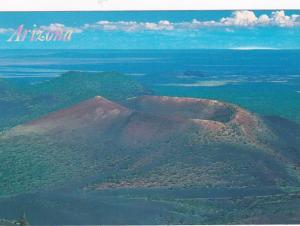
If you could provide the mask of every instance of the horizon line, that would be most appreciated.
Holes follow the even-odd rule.
[[[0,50],[18,50],[16,51],[23,50],[29,50],[27,51],[36,50],[85,50],[105,50],[112,51],[110,50],[116,51],[120,51],[133,50],[137,51],[150,50],[154,51],[165,50],[187,50],[191,51],[196,50],[234,50],[236,51],[253,50],[300,50],[300,48],[290,48],[262,47],[232,47],[228,48],[177,48],[179,49],[173,48],[164,48],[160,49],[152,48],[129,48],[127,49],[123,48],[119,49],[115,48],[94,48],[96,49],[88,48],[0,48]]]

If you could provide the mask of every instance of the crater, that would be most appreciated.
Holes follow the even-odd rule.
[[[130,108],[139,111],[154,115],[170,117],[179,117],[187,119],[198,120],[209,120],[224,123],[231,121],[235,116],[237,112],[237,108],[232,105],[214,100],[203,99],[189,98],[174,97],[160,96],[142,96],[128,99],[128,104]]]

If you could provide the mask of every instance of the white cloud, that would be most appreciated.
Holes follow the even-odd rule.
[[[268,15],[264,14],[260,16],[257,21],[259,25],[260,24],[269,24],[271,20]]]
[[[173,30],[174,28],[173,24],[167,20],[163,20],[156,23],[150,22],[145,22],[125,21],[112,22],[110,21],[99,21],[94,24],[85,24],[83,28],[85,29],[89,29],[104,30],[111,31],[118,30],[130,32],[130,31],[149,30]]]
[[[33,25],[33,27],[23,27],[24,30],[28,29],[30,30],[35,29],[39,31],[49,31],[54,32],[58,31],[63,32],[70,32],[70,31],[74,33],[79,33],[83,32],[83,29],[81,28],[72,27],[68,27],[63,24],[57,23],[53,23],[49,25],[43,25],[38,27],[37,25]],[[19,25],[18,27],[14,28],[0,28],[0,34],[11,33],[15,32],[17,28],[22,25]]]
[[[280,26],[293,26],[294,24],[294,20],[290,17],[285,15],[284,11],[277,11],[272,13],[271,22]]]
[[[236,11],[232,13],[231,17],[223,18],[220,21],[220,25],[223,26],[247,26],[245,27],[252,26],[270,26],[289,27],[300,26],[300,19],[299,15],[295,15],[287,16],[284,11],[278,11],[272,12],[270,16],[264,14],[257,17],[253,11],[249,11],[245,10],[246,11]]]
[[[0,34],[9,33],[7,32],[11,32],[14,30],[10,28],[0,28]]]
[[[124,31],[128,32],[139,31],[161,31],[184,30],[195,30],[199,29],[203,27],[244,27],[267,26],[290,27],[300,26],[300,15],[295,15],[287,16],[284,11],[276,11],[271,13],[270,15],[264,14],[257,16],[254,11],[243,10],[241,11],[234,11],[230,17],[224,17],[219,20],[201,21],[198,19],[193,19],[192,21],[178,22],[174,23],[167,20],[162,20],[158,22],[148,22],[126,21],[99,21],[93,24],[88,24],[84,25],[82,29],[90,29],[112,31]]]
[[[82,28],[68,27],[63,24],[57,23],[53,23],[51,24],[46,26],[44,25],[39,27],[38,29],[42,30],[43,31],[61,31],[65,32],[68,31],[72,31],[74,33],[80,33],[82,32]]]
[[[284,11],[275,11],[268,14],[256,15],[255,12],[247,10],[243,10],[239,11],[235,11],[228,17],[224,17],[218,20],[214,20],[202,21],[196,18],[190,21],[176,22],[172,22],[167,20],[163,20],[156,22],[121,21],[111,21],[103,20],[90,24],[86,24],[79,27],[69,27],[63,24],[57,23],[53,23],[49,25],[45,25],[34,28],[44,31],[71,31],[75,33],[80,33],[86,30],[122,31],[126,32],[147,31],[166,31],[189,30],[198,30],[202,28],[217,27],[224,27],[226,32],[234,32],[234,27],[262,27],[266,26],[289,27],[300,27],[300,15],[292,14],[294,15],[287,16]],[[6,33],[14,31],[12,28],[0,28],[0,34]]]
[[[256,24],[258,20],[258,19],[253,11],[249,11],[245,10],[246,11],[236,11],[232,13],[231,17],[223,18],[219,21],[220,25],[229,26],[252,26]]]

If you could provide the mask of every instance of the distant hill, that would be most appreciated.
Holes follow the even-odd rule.
[[[0,129],[8,128],[27,121],[32,120],[53,111],[70,106],[79,102],[93,97],[99,95],[106,97],[117,102],[121,102],[130,97],[146,94],[149,93],[139,83],[122,74],[112,72],[102,73],[68,72],[61,76],[42,83],[34,84],[17,84],[7,79],[0,80],[0,108],[2,109],[0,115]]]

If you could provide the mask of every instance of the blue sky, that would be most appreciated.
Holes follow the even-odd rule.
[[[22,12],[14,12],[0,13],[0,48],[5,48],[14,49],[18,48],[39,49],[51,49],[55,48],[72,49],[84,48],[91,49],[201,49],[205,48],[222,49],[263,49],[267,48],[276,49],[300,49],[300,11],[172,11],[161,11],[159,12],[42,12]],[[55,29],[60,29],[64,31],[73,31],[72,41],[66,42],[30,42],[28,39],[23,42],[6,42],[17,27],[23,23],[25,29],[31,29],[34,27],[39,30],[44,31]]]

